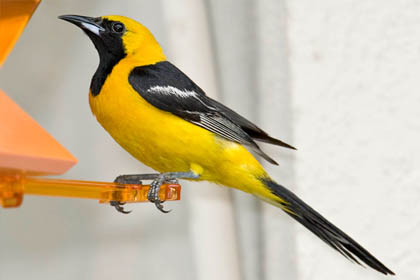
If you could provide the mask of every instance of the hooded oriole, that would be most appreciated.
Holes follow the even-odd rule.
[[[119,183],[135,182],[140,179],[154,179],[148,198],[163,212],[163,209],[157,196],[157,192],[162,182],[175,179],[206,180],[250,193],[280,208],[341,254],[357,263],[362,262],[384,274],[395,274],[350,237],[327,220],[290,191],[272,180],[261,165],[248,150],[252,150],[271,163],[278,164],[262,151],[255,141],[260,141],[294,149],[292,146],[271,137],[265,132],[243,117],[220,103],[206,96],[202,89],[198,86],[181,71],[167,60],[160,46],[148,29],[134,20],[120,16],[89,17],[69,15],[59,17],[78,26],[87,34],[94,44],[99,54],[100,62],[91,82],[89,96],[89,100],[92,111],[100,123],[120,145],[137,159],[161,173],[156,175],[123,175],[116,178]],[[124,212],[121,206],[115,203],[117,210]]]

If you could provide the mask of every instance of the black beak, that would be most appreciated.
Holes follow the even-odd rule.
[[[95,34],[99,36],[100,32],[104,32],[106,30],[99,24],[101,19],[97,18],[90,17],[75,15],[63,15],[58,17],[58,18],[69,22],[74,24],[82,29],[87,32]]]

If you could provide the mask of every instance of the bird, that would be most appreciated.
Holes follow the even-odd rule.
[[[148,195],[148,200],[154,203],[159,210],[166,213],[157,194],[162,183],[183,179],[198,181],[204,180],[247,192],[279,208],[349,260],[361,265],[366,265],[386,275],[395,275],[392,271],[348,235],[330,222],[291,191],[273,180],[265,170],[253,153],[272,164],[278,165],[276,161],[262,151],[257,142],[263,142],[291,149],[295,147],[273,137],[253,123],[219,102],[207,96],[204,91],[185,74],[168,60],[158,42],[150,31],[140,23],[130,18],[116,15],[93,17],[74,15],[63,15],[58,17],[81,28],[93,43],[99,55],[99,65],[92,78],[89,90],[89,101],[90,107],[97,120],[114,139],[118,143],[135,158],[159,173],[153,174],[137,174],[121,175],[116,178],[117,183],[138,183],[142,180],[153,180]],[[120,202],[115,201],[111,203],[119,212],[127,213]]]

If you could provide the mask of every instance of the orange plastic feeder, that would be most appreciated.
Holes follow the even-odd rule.
[[[57,174],[62,174],[72,167],[78,161],[71,154],[50,135],[34,120],[28,115],[3,92],[0,89],[0,170],[12,172],[24,172],[28,175]]]
[[[0,45],[0,66],[1,66],[15,44],[35,10],[39,4],[41,0],[0,0],[0,32],[1,36]]]

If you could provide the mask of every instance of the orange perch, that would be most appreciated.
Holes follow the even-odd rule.
[[[136,202],[147,202],[147,195],[150,185],[136,185],[132,184],[126,185],[119,185],[115,183],[69,180],[57,179],[34,178],[17,175],[0,174],[0,202],[2,206],[6,208],[11,207],[17,207],[21,204],[24,194],[67,197],[78,198],[97,199],[102,203],[107,203],[113,200],[116,201],[131,203]],[[176,184],[163,184],[159,193],[159,198],[163,201],[180,200],[181,185]]]

